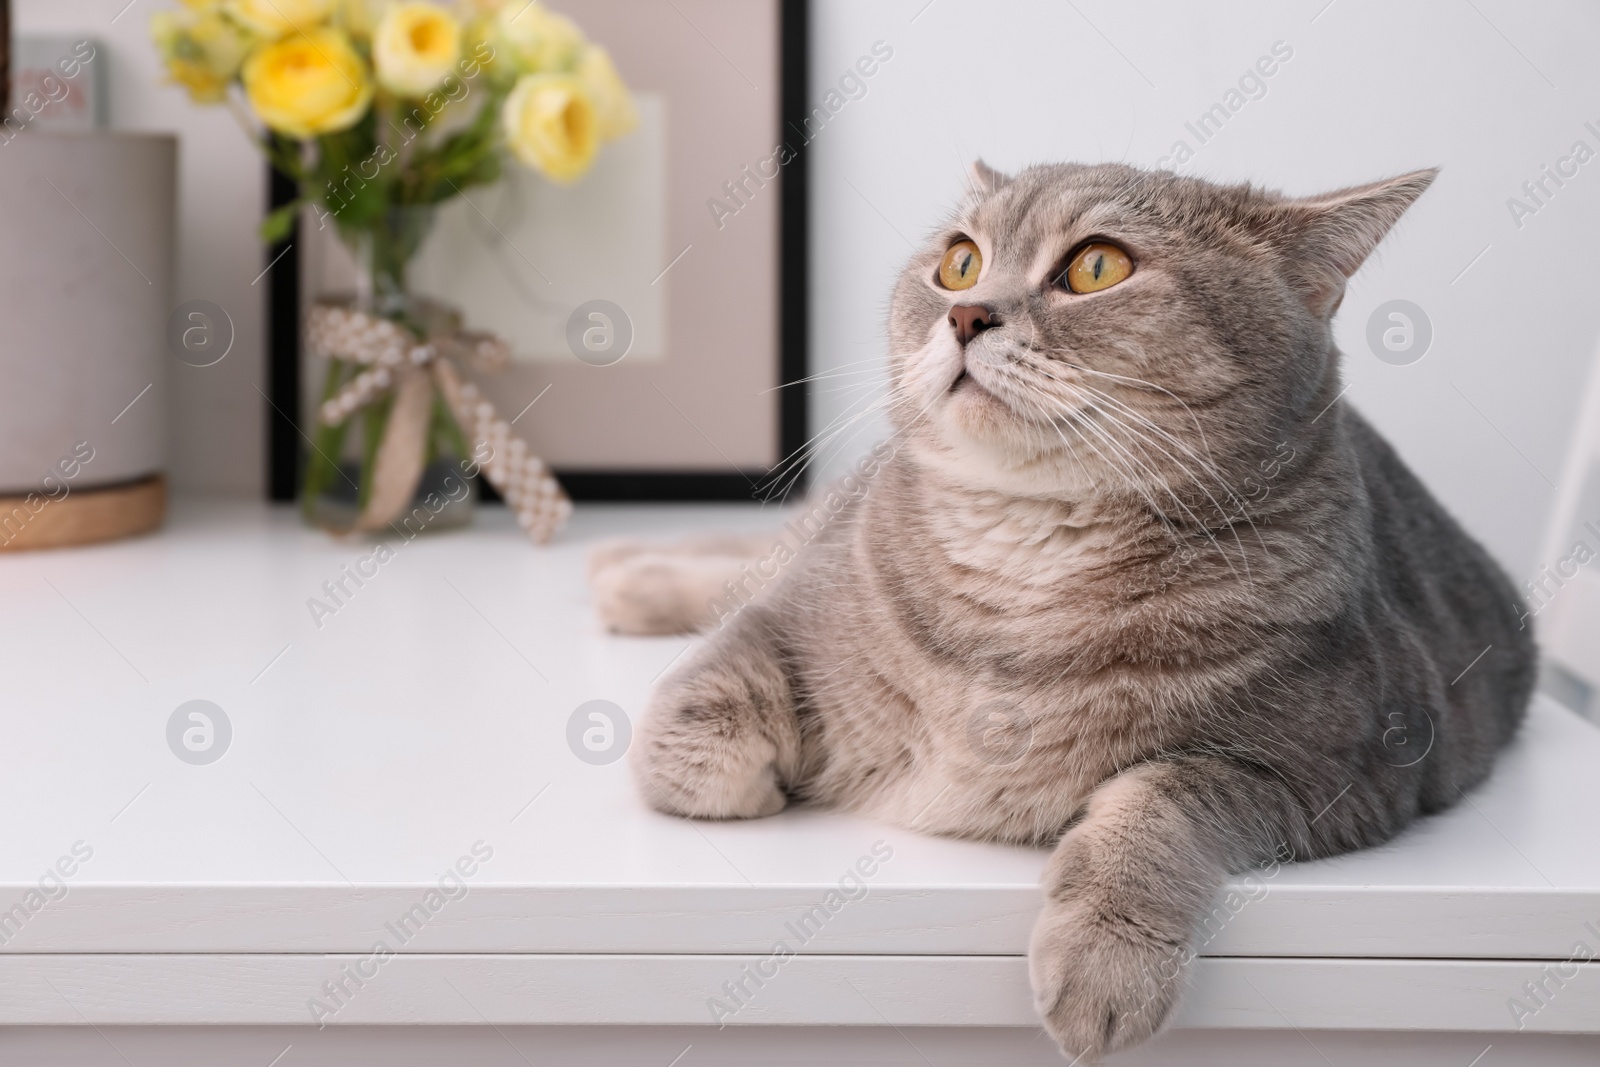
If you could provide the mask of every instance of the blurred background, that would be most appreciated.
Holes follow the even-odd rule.
[[[1443,174],[1354,280],[1337,321],[1351,401],[1374,421],[1438,495],[1521,581],[1534,578],[1566,537],[1554,528],[1582,516],[1578,434],[1599,331],[1600,71],[1592,59],[1600,33],[1600,6],[1580,0],[1430,0],[1400,5],[1373,0],[1108,4],[1027,0],[812,0],[808,91],[821,103],[865,54],[891,53],[872,78],[846,86],[847,101],[808,146],[810,224],[809,373],[851,372],[811,386],[810,433],[842,425],[880,390],[886,299],[905,256],[956,200],[974,157],[1006,170],[1048,160],[1118,160],[1305,195],[1436,164]],[[198,108],[168,84],[148,37],[152,0],[15,0],[13,32],[89,37],[100,43],[105,122],[113,129],[174,132],[180,139],[173,303],[202,297],[230,310],[237,348],[209,374],[175,374],[168,396],[168,477],[176,493],[260,497],[264,492],[263,332],[258,226],[268,199],[260,156],[224,108]],[[707,66],[730,96],[744,92],[739,55],[721,54],[714,16],[677,61]],[[870,416],[833,440],[817,459],[818,477],[840,473],[884,431]],[[1421,340],[1410,351],[1379,353],[1368,338],[1375,314],[1383,323],[1396,300]],[[549,6],[585,20],[582,0],[552,0]],[[709,169],[731,174],[748,158],[731,157]],[[674,189],[698,202],[710,190]],[[691,121],[718,123],[716,109]]]
[[[1600,87],[1592,49],[1600,37],[1600,8],[1592,4],[1440,0],[1399,5],[1367,0],[1188,4],[986,3],[853,3],[817,3],[812,76],[818,86],[836,77],[878,37],[895,44],[894,62],[817,140],[813,184],[813,374],[881,352],[886,293],[907,254],[960,194],[967,160],[979,156],[1003,171],[1050,160],[1121,160],[1152,167],[1184,142],[1194,154],[1177,171],[1221,181],[1250,182],[1304,196],[1436,164],[1443,173],[1355,278],[1336,321],[1352,402],[1372,419],[1451,509],[1519,576],[1535,567],[1600,330],[1600,160],[1584,166],[1535,213],[1514,221],[1506,203],[1581,140],[1599,150]],[[1433,324],[1432,346],[1409,366],[1384,363],[1368,347],[1365,328],[1373,309],[1394,298],[1413,301]],[[1293,55],[1202,144],[1193,128],[1275,46]],[[817,391],[813,425],[826,426],[854,398]]]

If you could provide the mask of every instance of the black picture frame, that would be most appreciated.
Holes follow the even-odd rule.
[[[10,30],[10,0],[0,0],[0,115],[9,114],[10,66],[11,35]]]
[[[778,463],[770,470],[704,469],[682,470],[556,469],[555,474],[576,501],[674,502],[764,500],[774,491],[780,469],[785,495],[804,490],[807,478],[803,451],[808,438],[808,391],[798,387],[778,389]],[[268,378],[266,422],[269,500],[282,503],[297,499],[304,435],[298,423],[301,399],[299,223],[282,241],[267,248],[264,262],[277,264],[270,274],[266,303]],[[781,171],[779,216],[779,378],[781,383],[797,383],[808,375],[808,218],[809,184],[807,152],[800,148]],[[810,0],[780,0],[780,128],[806,140],[802,131],[809,111]],[[293,201],[297,194],[294,181],[269,166],[269,211]],[[480,486],[484,500],[499,499],[486,484]],[[784,466],[791,459],[799,470]]]

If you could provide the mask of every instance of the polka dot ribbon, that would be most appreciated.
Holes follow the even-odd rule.
[[[379,451],[367,504],[355,528],[376,530],[387,526],[410,505],[421,474],[428,421],[424,414],[436,389],[454,415],[484,476],[503,497],[532,541],[543,544],[562,528],[572,511],[572,503],[548,467],[471,383],[462,379],[458,362],[490,370],[502,368],[510,357],[507,343],[493,334],[455,329],[438,330],[421,342],[407,327],[341,304],[319,303],[312,308],[307,327],[308,345],[321,357],[354,363],[364,368],[318,409],[324,424],[336,425],[385,394],[396,397]]]

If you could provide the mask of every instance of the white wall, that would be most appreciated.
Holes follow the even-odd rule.
[[[166,86],[148,32],[150,13],[171,3],[140,0],[125,8],[128,0],[13,0],[12,11],[14,34],[57,33],[94,39],[100,47],[94,63],[105,82],[110,127],[179,134],[178,242],[173,290],[174,305],[203,298],[223,307],[234,323],[237,340],[226,358],[211,368],[194,368],[172,358],[168,376],[170,424],[168,446],[169,475],[177,492],[259,497],[264,491],[264,402],[254,386],[266,389],[263,347],[265,280],[251,284],[265,263],[255,232],[265,201],[265,173],[262,163],[227,110],[192,106],[182,90]]]
[[[1002,170],[1050,160],[1119,160],[1153,166],[1186,131],[1183,126],[1217,101],[1276,40],[1289,43],[1294,55],[1182,170],[1209,178],[1252,181],[1303,195],[1434,164],[1444,173],[1351,284],[1337,325],[1352,402],[1375,421],[1444,501],[1519,577],[1533,570],[1543,527],[1600,323],[1595,250],[1600,239],[1600,159],[1591,162],[1518,230],[1505,202],[1580,139],[1600,150],[1600,89],[1592,48],[1600,36],[1600,7],[1580,0],[1483,0],[1246,2],[1099,4],[1030,0],[817,0],[813,77],[820,91],[881,38],[895,55],[813,143],[813,374],[880,357],[887,295],[909,249],[958,197],[968,159],[979,155]],[[1413,300],[1430,316],[1436,336],[1425,358],[1407,367],[1380,363],[1365,343],[1365,323],[1376,306],[1394,297]],[[848,378],[817,383],[812,432],[825,428],[859,393],[833,391]],[[832,451],[827,468],[837,473],[882,427]],[[1490,252],[1456,280],[1486,245]]]
[[[881,357],[886,296],[908,250],[959,193],[967,160],[977,154],[1006,169],[1041,160],[1120,159],[1150,165],[1276,41],[1286,41],[1295,55],[1187,166],[1188,172],[1308,193],[1429,164],[1442,164],[1445,172],[1352,285],[1338,322],[1353,402],[1372,417],[1455,512],[1519,575],[1534,569],[1540,534],[1600,322],[1594,249],[1600,245],[1600,159],[1590,163],[1518,230],[1505,202],[1581,137],[1599,150],[1600,77],[1589,53],[1600,36],[1600,7],[1579,0],[1386,3],[1382,0],[1104,4],[1049,0],[816,0],[813,77],[819,93],[882,38],[896,53],[810,147],[813,182],[813,373],[873,367]],[[103,42],[112,126],[180,133],[180,237],[175,299],[212,299],[232,315],[239,337],[229,358],[212,368],[173,367],[171,466],[179,490],[258,495],[262,482],[262,288],[250,283],[264,263],[254,233],[264,197],[261,163],[226,110],[197,108],[161,80],[146,26],[163,0],[138,0],[113,23],[126,0],[16,0],[16,31],[88,33]],[[1398,296],[1421,304],[1434,323],[1434,346],[1420,363],[1399,368],[1379,362],[1365,346],[1364,324],[1376,305]],[[857,396],[835,379],[814,386],[814,431],[823,429]],[[871,422],[828,454],[827,470],[839,471],[882,430]],[[1455,281],[1486,245],[1491,251]]]

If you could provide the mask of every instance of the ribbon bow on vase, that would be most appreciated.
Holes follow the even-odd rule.
[[[510,355],[507,342],[489,333],[461,330],[449,310],[432,304],[427,318],[443,323],[421,340],[406,326],[341,304],[322,302],[312,308],[307,329],[309,348],[322,357],[358,365],[364,368],[322,403],[318,413],[323,425],[337,426],[376,400],[393,395],[363,505],[348,532],[378,531],[391,525],[410,505],[423,474],[427,441],[436,390],[467,437],[474,458],[489,449],[480,469],[491,485],[499,492],[533,542],[544,544],[562,527],[572,511],[572,503],[548,467],[511,428],[471,382],[463,380],[458,364],[469,362],[488,370],[503,368]]]

